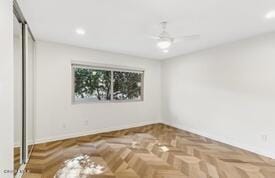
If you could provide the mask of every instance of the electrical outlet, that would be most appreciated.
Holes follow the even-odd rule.
[[[64,122],[62,125],[63,130],[64,129],[66,128],[66,124]]]
[[[88,126],[89,125],[89,121],[87,120],[85,120],[84,123],[85,126]]]
[[[261,138],[263,142],[267,142],[268,138],[268,135],[264,134],[263,135],[262,133]]]

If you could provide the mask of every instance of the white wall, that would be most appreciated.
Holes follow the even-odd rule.
[[[0,0],[0,61],[0,120],[0,142],[1,140],[0,149],[0,178],[6,178],[13,177],[13,173],[4,173],[4,170],[11,170],[12,172],[13,166],[13,106],[13,54],[13,16],[12,1],[8,0]]]
[[[198,52],[164,61],[162,68],[163,86],[163,117],[166,123],[215,139],[259,153],[267,155],[275,158],[275,33],[272,33],[233,43]],[[263,135],[267,135],[267,142],[264,141]]]
[[[141,58],[111,53],[76,47],[53,43],[39,41],[37,44],[36,54],[37,58],[37,96],[36,101],[37,105],[36,112],[36,134],[37,142],[39,142],[92,133],[124,128],[151,123],[158,122],[161,120],[161,92],[160,88],[161,84],[160,78],[161,66],[160,62]],[[143,102],[106,103],[71,104],[72,93],[71,60],[75,61],[98,63],[132,67],[145,69],[145,96]],[[88,125],[86,123],[87,119]]]

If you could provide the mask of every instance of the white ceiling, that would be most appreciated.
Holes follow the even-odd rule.
[[[115,52],[157,59],[163,59],[188,53],[224,43],[275,30],[275,19],[267,20],[265,17],[266,13],[275,9],[275,0],[21,0],[24,12],[34,34],[37,39],[57,42]],[[193,34],[201,34],[200,40],[188,40],[175,43],[167,54],[162,53],[156,46],[156,42],[147,36],[158,35],[160,31],[159,21],[168,20],[168,32],[173,36],[181,36]],[[82,36],[76,35],[75,30],[78,26],[86,29],[86,35]]]

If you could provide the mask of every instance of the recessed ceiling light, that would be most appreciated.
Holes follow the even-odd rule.
[[[271,11],[266,14],[266,18],[269,19],[275,18],[275,10],[274,10],[272,11]]]
[[[77,28],[76,31],[77,34],[80,35],[85,35],[86,31],[82,28]]]

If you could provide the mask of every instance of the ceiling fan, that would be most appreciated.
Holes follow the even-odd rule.
[[[170,35],[167,31],[167,27],[168,23],[167,21],[164,21],[160,23],[162,30],[162,31],[158,36],[154,36],[150,38],[157,40],[157,47],[161,49],[164,53],[167,53],[172,44],[181,40],[181,38],[186,39],[184,40],[190,39],[188,40],[199,39],[200,37],[200,35],[194,34],[196,35],[192,35],[184,36],[179,38],[175,38],[171,36]]]

